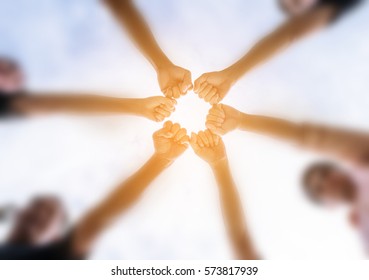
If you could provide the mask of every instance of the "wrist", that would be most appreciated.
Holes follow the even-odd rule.
[[[122,99],[121,102],[123,108],[125,108],[125,110],[134,115],[145,116],[146,105],[144,97],[143,99],[136,98],[132,98],[131,100],[130,98],[128,103],[127,100],[128,99]],[[124,107],[123,103],[127,105]]]
[[[242,75],[238,69],[236,68],[239,68],[235,65],[233,65],[229,67],[223,70],[223,71],[231,82],[232,87],[238,80],[239,80]]]
[[[210,163],[209,164],[214,172],[218,171],[216,170],[224,169],[222,168],[228,166],[228,160],[226,156],[224,156],[224,157],[218,160],[214,161]]]
[[[163,167],[167,167],[171,165],[174,161],[173,159],[170,159],[161,154],[155,153],[154,154],[152,157],[153,161],[155,161],[156,164],[161,166]]]
[[[243,128],[249,123],[250,115],[243,113],[240,112],[240,114],[238,122],[238,129],[242,129]]]
[[[235,118],[236,122],[236,125],[234,129],[239,129],[241,127],[243,120],[244,116],[242,115],[245,115],[241,112],[237,110],[235,111],[237,111],[234,118]]]
[[[164,69],[166,69],[174,66],[174,64],[165,56],[153,64],[156,71],[158,73]]]

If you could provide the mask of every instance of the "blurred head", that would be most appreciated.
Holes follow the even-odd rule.
[[[312,164],[305,172],[303,178],[303,186],[307,195],[315,202],[327,206],[334,206],[345,203],[350,203],[353,199],[355,195],[355,187],[349,175],[343,170],[334,164],[327,162],[320,162]]]
[[[285,13],[290,16],[297,16],[302,14],[312,9],[319,1],[320,0],[278,0],[280,5],[280,6]]]
[[[14,229],[10,238],[13,242],[31,245],[40,245],[58,240],[63,235],[65,228],[67,219],[66,212],[62,204],[58,198],[49,196],[44,196],[42,197],[37,197],[30,202],[27,206],[18,213],[15,223]]]
[[[22,71],[19,65],[14,61],[8,58],[2,57],[0,57],[0,92],[6,94],[11,94],[19,91],[23,88],[24,84],[24,76]]]

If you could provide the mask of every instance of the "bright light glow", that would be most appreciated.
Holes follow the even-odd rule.
[[[178,122],[181,126],[187,129],[189,136],[193,132],[197,133],[198,131],[206,129],[205,123],[207,114],[211,106],[202,99],[200,99],[198,95],[191,91],[184,96],[177,100],[178,103],[176,107],[176,110],[169,119],[174,122]]]
[[[65,201],[73,219],[77,219],[104,197],[121,180],[133,173],[153,152],[151,134],[161,126],[144,119],[124,116],[105,120],[93,119],[65,121],[50,119],[43,121],[22,123],[11,127],[0,123],[0,204],[10,202],[21,203],[40,192],[57,192]],[[102,7],[101,1],[19,0],[15,6],[13,0],[1,0],[0,5],[0,26],[10,27],[1,30],[0,50],[20,58],[27,71],[31,88],[96,90],[104,94],[119,91],[123,97],[146,97],[152,95],[161,95],[154,70]],[[369,3],[319,36],[314,36],[282,54],[240,80],[225,99],[225,103],[247,112],[282,116],[291,119],[300,116],[307,120],[341,123],[368,128],[369,107],[367,74],[369,70],[369,45],[366,29],[369,24]],[[234,132],[224,137],[232,169],[245,208],[252,237],[263,257],[273,259],[350,259],[363,257],[361,243],[355,231],[348,225],[346,213],[322,210],[310,205],[299,189],[300,172],[313,157],[290,146],[248,133]],[[215,183],[208,166],[194,155],[190,149],[149,188],[148,194],[101,238],[92,257],[102,259],[223,259],[231,256],[229,243],[225,234]],[[193,80],[205,72],[223,69],[283,19],[274,1],[209,0],[138,0],[137,3],[149,22],[160,45],[175,63],[192,71]],[[191,92],[178,100],[177,110],[171,119],[180,123],[190,131],[204,129],[204,122],[209,105]]]

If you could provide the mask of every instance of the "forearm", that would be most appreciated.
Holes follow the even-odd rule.
[[[212,165],[212,169],[218,184],[222,210],[228,233],[235,251],[239,259],[258,259],[258,255],[255,250],[247,227],[239,195],[231,174],[227,160],[225,159]]]
[[[150,62],[156,70],[169,64],[171,64],[171,62],[161,49],[157,43],[149,27],[139,12],[135,7],[131,0],[105,0],[106,4],[117,19],[120,23],[127,31],[137,46],[140,50]]]
[[[87,113],[89,114],[94,113],[98,114],[103,113],[126,114],[141,115],[140,99],[120,98],[108,97],[93,95],[85,95],[75,94],[77,95],[58,93],[60,94],[49,94],[46,95],[42,94],[24,96],[15,101],[15,108],[19,111],[32,114],[33,113],[39,114],[46,113],[70,113],[83,114]]]
[[[355,131],[331,127],[314,124],[300,124],[276,118],[255,115],[241,114],[238,128],[242,130],[253,132],[266,135],[290,142],[306,149],[317,152],[327,154],[348,161],[366,165],[368,164],[369,144],[369,135]]]
[[[265,37],[261,40],[243,57],[233,65],[226,69],[236,81],[249,71],[267,61],[294,43],[319,30],[327,25],[332,17],[334,10],[328,6],[323,8],[315,9],[310,12],[298,17],[292,19],[282,25],[270,34]]]
[[[88,252],[93,242],[102,231],[107,228],[114,219],[121,215],[136,203],[152,181],[165,169],[172,163],[155,155],[154,155],[132,176],[124,182],[116,187],[116,188],[104,201],[85,216],[77,226],[74,234],[73,245],[75,252],[80,254],[83,253]]]
[[[262,64],[267,61],[287,47],[292,43],[292,39],[288,32],[282,30],[278,30],[259,41],[256,45],[252,47],[250,51],[234,64],[227,68],[226,70],[235,81],[239,80],[243,76],[256,67]]]
[[[240,117],[239,125],[239,129],[260,134],[262,134],[274,137],[291,142],[296,143],[300,143],[303,136],[303,126],[299,124],[292,122],[276,118],[268,117],[264,116],[252,115],[242,113]]]
[[[96,208],[95,213],[100,213],[95,217],[101,217],[101,222],[110,220],[117,216],[122,214],[125,210],[132,206],[139,198],[153,180],[164,170],[172,163],[167,160],[163,159],[155,155],[150,158],[146,164],[137,171],[134,175],[129,178],[123,183],[116,188],[113,192],[101,205]]]

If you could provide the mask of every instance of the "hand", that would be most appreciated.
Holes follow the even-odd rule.
[[[217,135],[211,133],[209,129],[204,131],[200,131],[198,134],[192,133],[190,143],[195,153],[201,158],[206,161],[211,165],[213,165],[222,160],[226,158],[226,152],[224,144],[221,138]]]
[[[242,113],[235,109],[229,106],[221,104],[217,104],[210,109],[207,117],[206,126],[211,132],[219,135],[223,135],[239,127]]]
[[[179,124],[174,124],[169,121],[164,124],[163,128],[158,131],[154,133],[153,137],[156,155],[166,160],[171,161],[175,160],[179,156],[188,148],[189,138],[186,129],[181,128]]]
[[[154,96],[156,97],[151,97],[143,99],[142,110],[143,110],[142,114],[147,118],[154,121],[161,122],[166,118],[170,116],[173,111],[174,113],[175,109],[175,105],[178,103],[173,99],[172,99],[160,96]]]
[[[171,64],[165,67],[159,68],[157,72],[158,74],[158,80],[161,90],[167,98],[178,98],[182,95],[186,95],[187,91],[193,88],[191,75],[190,71],[180,67]]]
[[[235,81],[229,73],[228,71],[224,70],[223,71],[206,73],[201,76],[195,81],[194,86],[194,90],[199,96],[201,98],[213,105],[219,103],[226,95]]]

